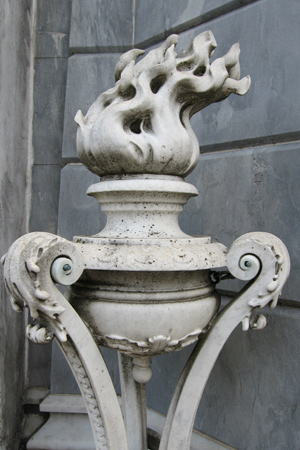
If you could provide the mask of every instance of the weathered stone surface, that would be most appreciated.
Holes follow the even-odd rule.
[[[71,17],[72,0],[67,0],[63,1],[55,0],[51,1],[50,3],[44,0],[37,0],[37,16],[36,33],[35,56],[44,58],[47,57],[65,57],[69,56],[69,33]]]
[[[61,184],[59,206],[58,234],[70,240],[77,234],[89,235],[97,233],[100,228],[100,217],[102,213],[102,220],[105,220],[104,215],[100,210],[99,206],[95,200],[86,195],[87,188],[93,183],[98,181],[98,177],[92,174],[80,164],[71,164],[64,167],[61,172]],[[79,391],[76,382],[68,365],[58,346],[54,343],[52,352],[51,381],[51,391],[54,393],[78,393]],[[112,358],[113,369],[117,371],[117,362],[113,355]],[[112,352],[107,351],[110,356]]]
[[[300,30],[298,24],[300,13],[300,2],[291,2],[288,8],[281,1],[269,1],[259,2],[245,8],[238,9],[234,14],[226,15],[181,34],[178,47],[184,49],[189,41],[200,32],[209,29],[214,33],[218,46],[215,52],[216,57],[225,53],[233,43],[239,42],[241,50],[240,61],[243,75],[250,74],[252,81],[252,85],[247,96],[240,98],[232,96],[222,103],[213,105],[192,119],[192,124],[201,146],[214,146],[219,143],[224,148],[225,143],[238,141],[226,148],[239,148],[247,146],[247,140],[253,139],[257,142],[277,142],[281,139],[290,140],[299,139],[299,108],[294,99],[300,97],[300,89],[299,84],[295,82],[295,76],[298,72],[298,61],[296,57],[300,40]]]
[[[133,39],[133,21],[132,0],[122,0],[121,2],[117,0],[105,1],[107,0],[90,0],[83,2],[80,0],[73,0],[70,41],[70,48],[75,52],[100,52],[123,51],[132,47]]]
[[[33,20],[32,1],[26,0],[21,2],[14,0],[0,3],[1,31],[0,50],[1,48],[0,89],[1,106],[0,115],[0,178],[1,182],[0,197],[0,256],[4,255],[14,240],[27,231],[27,224],[29,203],[26,196],[30,191],[28,184],[28,155],[29,127],[28,115],[30,114],[29,105],[30,93],[28,89],[30,77],[31,39],[31,32]],[[25,349],[24,328],[24,316],[15,314],[11,306],[9,296],[5,289],[2,266],[0,272],[0,417],[0,446],[2,450],[7,450],[19,448],[22,416],[22,399],[25,385],[24,362]]]
[[[35,51],[36,57],[45,58],[51,58],[66,57],[70,56],[71,52],[69,48],[69,35],[65,33],[55,32],[37,32],[36,37],[37,37],[36,42],[36,47]]]
[[[64,0],[63,2],[60,0],[51,0],[50,4],[47,0],[37,0],[37,21],[36,28],[38,32],[59,32],[64,34],[68,34],[70,25],[70,14],[72,7],[72,0]]]
[[[86,195],[86,191],[89,186],[99,180],[97,176],[89,172],[85,167],[80,164],[69,164],[62,169],[61,176],[61,183],[59,209],[58,234],[72,241],[74,235],[84,235],[88,236],[98,233],[106,222],[106,216],[101,210],[95,199]]]
[[[284,288],[282,298],[298,300],[300,272],[299,256],[300,248],[300,222],[299,218],[300,198],[300,179],[298,175],[298,169],[300,162],[299,144],[285,144],[276,146],[262,147],[240,151],[223,152],[210,154],[200,155],[200,161],[195,171],[186,179],[196,186],[199,192],[199,197],[190,200],[180,218],[183,230],[189,234],[196,234],[211,235],[213,239],[229,246],[239,235],[252,231],[264,231],[272,233],[279,237],[285,244],[289,251],[291,259],[291,274]]]
[[[63,140],[63,157],[67,160],[78,159],[76,148],[76,136],[77,126],[74,119],[76,113],[80,108],[85,114],[90,106],[102,92],[110,87],[114,84],[114,68],[121,54],[104,54],[102,55],[76,55],[69,58],[65,109]]]
[[[164,38],[171,33],[178,33],[206,22],[254,1],[254,0],[231,1],[227,0],[202,0],[196,2],[192,0],[187,1],[183,0],[157,0],[153,3],[146,0],[136,0],[135,38],[135,46],[140,46],[145,47]]]
[[[34,187],[32,194],[32,203],[30,223],[30,231],[38,230],[57,232],[57,223],[62,139],[65,92],[67,73],[67,57],[69,53],[69,37],[70,19],[72,2],[68,0],[62,2],[55,0],[49,2],[42,0],[37,0],[35,46],[33,108],[32,139],[34,165],[32,171],[32,180]],[[30,386],[50,386],[51,354],[51,345],[45,346],[38,346],[29,342],[28,351],[28,381]]]
[[[66,80],[67,76],[67,58],[41,58],[35,60],[34,106],[33,125],[33,137],[34,159],[35,164],[60,164],[61,160],[61,154],[63,131],[64,105]]]
[[[59,198],[59,186],[61,166],[59,165],[34,165],[32,171],[32,184],[33,186],[31,203],[32,205],[32,211],[29,226],[30,231],[46,231],[56,233],[57,229],[58,206]]]

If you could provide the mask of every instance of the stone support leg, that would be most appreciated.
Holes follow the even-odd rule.
[[[24,305],[28,307],[35,324],[28,327],[27,331],[28,335],[33,341],[41,344],[49,342],[55,336],[63,351],[76,379],[86,406],[94,436],[96,450],[128,450],[125,428],[117,397],[109,374],[99,349],[87,327],[66,299],[56,287],[51,275],[63,284],[72,284],[78,279],[84,268],[80,252],[76,245],[56,236],[46,233],[31,233],[19,239],[13,244],[5,258],[5,278],[8,290],[12,296],[12,304],[16,310],[21,310]],[[61,266],[60,261],[62,257],[64,261]]]
[[[118,352],[122,397],[122,407],[127,435],[127,437],[129,450],[147,450],[147,421],[146,398],[146,384],[135,381],[133,374],[134,366],[132,357]]]
[[[239,296],[223,309],[204,338],[199,341],[186,365],[176,388],[169,410],[159,450],[189,450],[194,420],[205,386],[219,354],[230,335],[237,325],[242,322],[245,329],[245,321],[254,328],[259,328],[261,323],[265,324],[260,317],[257,322],[252,317],[253,309],[263,307],[270,303],[270,307],[275,307],[282,288],[289,274],[290,264],[288,253],[283,243],[276,237],[267,233],[250,233],[237,239],[229,250],[227,264],[229,270],[235,277],[245,281],[252,280],[241,292]]]

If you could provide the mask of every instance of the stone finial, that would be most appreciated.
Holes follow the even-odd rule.
[[[117,63],[115,70],[116,83],[114,87],[101,94],[84,117],[81,111],[77,112],[75,119],[79,126],[77,134],[77,144],[79,156],[87,168],[99,176],[125,174],[156,174],[185,176],[193,170],[199,158],[199,145],[189,121],[194,114],[214,102],[221,101],[232,93],[244,95],[250,87],[250,76],[240,79],[239,56],[239,44],[234,44],[226,55],[211,62],[209,60],[217,44],[211,31],[207,31],[195,37],[189,49],[183,57],[178,57],[174,49],[179,37],[173,34],[159,47],[151,51],[136,64],[136,58],[143,54],[143,50],[133,49],[124,54]]]

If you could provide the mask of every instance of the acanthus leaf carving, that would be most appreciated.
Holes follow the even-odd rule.
[[[191,344],[196,341],[203,330],[198,329],[179,339],[175,339],[171,340],[170,336],[166,336],[162,335],[154,336],[144,340],[137,341],[124,337],[115,335],[105,336],[97,336],[96,338],[101,345],[116,349],[128,355],[153,356],[155,355],[179,350],[186,346]]]
[[[53,334],[52,330],[49,330],[48,327],[45,327],[39,324],[29,324],[26,329],[26,333],[28,338],[33,342],[39,344],[46,344],[52,341],[53,337],[54,337]]]

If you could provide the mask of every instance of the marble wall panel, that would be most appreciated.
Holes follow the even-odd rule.
[[[251,148],[240,151],[227,151],[200,155],[200,160],[196,169],[187,179],[198,188],[199,194],[197,198],[191,199],[180,217],[180,222],[184,231],[192,235],[211,235],[213,239],[221,242],[228,246],[239,236],[250,231],[265,231],[276,235],[284,242],[290,253],[292,267],[290,276],[282,293],[283,298],[298,301],[300,270],[300,262],[299,258],[300,250],[300,178],[298,174],[300,162],[300,148],[298,143]]]
[[[65,94],[68,60],[67,58],[36,58],[35,63],[34,105],[33,122],[33,138],[34,160],[35,164],[61,164],[61,159],[63,128],[64,110]]]
[[[115,52],[124,51],[132,47],[133,41],[133,0],[124,0],[120,1],[116,0],[87,0],[83,2],[80,0],[73,0],[70,40],[70,47],[75,53],[80,52]]]
[[[267,143],[300,140],[300,122],[298,106],[294,99],[300,97],[300,85],[296,82],[298,70],[298,58],[296,57],[300,40],[300,29],[298,25],[300,18],[300,3],[293,0],[285,2],[269,0],[261,2],[257,2],[211,21],[181,34],[177,48],[179,52],[188,47],[193,37],[206,30],[212,30],[218,44],[213,59],[224,55],[234,43],[239,42],[241,50],[240,58],[241,70],[241,76],[250,75],[253,82],[248,93],[243,98],[233,94],[224,101],[212,105],[193,117],[192,124],[202,148],[206,151],[246,147],[252,143]]]
[[[38,0],[37,3],[36,46],[35,44],[35,53],[37,57],[66,57],[70,55],[69,44],[69,33],[71,14],[72,0],[53,0],[49,2],[46,0]]]
[[[114,68],[121,54],[98,54],[96,55],[75,55],[69,58],[66,94],[65,112],[64,119],[63,146],[63,157],[65,161],[78,160],[76,146],[76,137],[77,125],[74,121],[75,114],[80,109],[85,115],[89,108],[101,93],[114,85]]]
[[[38,164],[32,166],[32,184],[31,211],[29,225],[30,232],[37,231],[49,232],[55,234],[57,233],[60,180],[61,165],[52,164]],[[27,374],[29,386],[36,387],[50,387],[51,354],[51,345],[41,346],[31,343],[28,344],[28,374]]]
[[[52,343],[45,346],[41,346],[28,340],[28,364],[29,368],[28,375],[28,383],[30,387],[39,388],[44,388],[48,389],[50,387],[51,379],[51,369],[52,347]]]
[[[235,10],[256,0],[188,0],[156,0],[155,3],[144,0],[137,0],[135,8],[136,13],[135,22],[135,46],[143,48],[161,40],[172,33],[178,33],[209,21],[219,16]]]
[[[29,227],[30,231],[44,231],[56,234],[57,230],[58,211],[60,183],[60,177],[61,165],[34,165],[32,169],[32,186],[31,213]]]
[[[37,57],[42,58],[67,57],[71,54],[69,47],[69,35],[64,33],[54,32],[37,32],[38,39],[37,39],[35,52]]]
[[[19,1],[13,0],[0,2],[1,32],[0,48],[1,56],[1,72],[0,95],[1,100],[0,117],[0,233],[0,256],[4,255],[12,243],[28,230],[27,223],[29,212],[29,207],[27,194],[30,192],[28,162],[28,144],[30,140],[30,129],[28,117],[30,113],[30,93],[28,89],[30,82],[30,63],[31,55],[30,51],[33,15],[32,4],[30,0]],[[25,362],[26,356],[24,314],[16,314],[10,303],[10,296],[6,290],[3,273],[3,266],[1,266],[0,275],[0,423],[0,446],[2,450],[19,449],[23,417],[22,410],[22,402],[25,388],[26,378]]]
[[[188,47],[194,36],[208,29],[212,30],[218,43],[214,57],[224,56],[234,42],[239,42],[241,47],[241,76],[251,75],[252,85],[247,95],[243,97],[232,95],[223,102],[212,105],[192,118],[192,124],[203,152],[236,148],[244,148],[250,145],[265,144],[300,140],[300,122],[297,105],[293,98],[300,96],[300,84],[295,82],[298,66],[296,55],[300,36],[298,21],[300,17],[300,3],[290,0],[288,8],[282,2],[266,1],[258,1],[242,7],[181,33],[177,48],[179,52]],[[81,103],[87,109],[100,93],[114,85],[113,68],[118,57],[114,55],[78,55],[70,59],[65,124],[65,134],[64,157],[75,157],[74,143],[69,142],[77,129],[71,120],[76,111],[69,107],[82,95]],[[101,75],[105,82],[94,82]],[[110,65],[107,59],[111,59]]]
[[[58,32],[66,34],[69,33],[70,21],[70,14],[72,6],[72,0],[51,0],[51,3],[47,0],[37,0],[37,19],[36,28],[37,32]]]
[[[33,155],[31,205],[30,212],[29,231],[46,231],[56,234],[57,226],[61,162],[61,158],[65,94],[69,51],[69,34],[72,0],[54,0],[50,2],[46,0],[37,0],[35,13],[36,27],[34,53],[33,115],[32,120],[32,139]],[[28,349],[28,386],[33,387],[49,387],[50,383],[51,355],[51,344],[43,348],[29,342]]]
[[[62,169],[61,176],[61,183],[59,209],[58,234],[67,239],[72,240],[74,235],[82,235],[87,236],[95,234],[103,227],[106,222],[106,216],[101,211],[100,207],[94,198],[86,195],[86,191],[90,185],[99,181],[98,177],[90,172],[82,164],[69,164]]]

